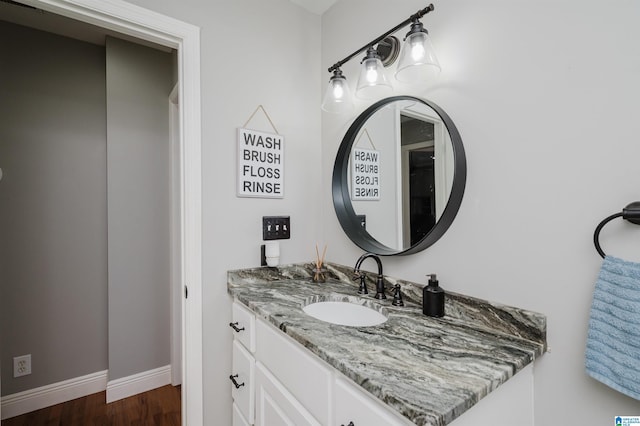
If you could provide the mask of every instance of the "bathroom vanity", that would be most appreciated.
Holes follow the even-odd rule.
[[[228,290],[233,304],[230,331],[233,335],[233,363],[229,378],[233,397],[233,425],[271,426],[280,424],[361,426],[396,425],[462,426],[485,424],[533,425],[533,362],[546,351],[546,320],[543,315],[455,294],[446,294],[446,317],[432,318],[422,315],[421,298],[423,285],[385,277],[385,288],[390,289],[396,284],[402,285],[405,307],[392,306],[391,292],[384,301],[357,294],[358,286],[351,279],[352,268],[328,263],[329,279],[324,283],[312,283],[310,263],[272,268],[258,268],[228,272]],[[338,301],[363,305],[384,315],[386,322],[371,326],[347,326],[319,320],[305,313],[303,307],[318,301]],[[369,289],[374,288],[375,275],[367,277]]]

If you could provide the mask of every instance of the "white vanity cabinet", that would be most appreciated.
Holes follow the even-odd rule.
[[[253,355],[255,351],[255,315],[239,303],[234,303],[232,307],[232,320],[229,326],[233,329],[234,339],[232,345],[232,372],[229,376],[233,401],[233,426],[246,426],[254,424],[255,408],[255,359]]]
[[[278,426],[282,425],[295,426],[318,426],[322,425],[313,416],[285,387],[262,363],[258,362],[256,368],[256,411],[255,426]]]
[[[255,315],[240,303],[234,302],[232,306],[232,320],[229,325],[233,329],[234,339],[232,345],[232,371],[230,375],[233,404],[233,426],[244,426],[248,425],[265,426],[290,425],[300,426],[307,425],[317,426],[330,424],[330,389],[333,371],[301,347],[291,339],[262,320],[256,320]]]
[[[333,369],[292,339],[279,330],[264,321],[257,319],[256,324],[256,359],[259,365],[264,366],[272,375],[265,374],[260,377],[277,380],[288,393],[307,411],[311,417],[303,424],[314,424],[325,425],[330,423],[331,413],[330,400],[333,375]],[[257,403],[258,411],[262,408],[260,398]],[[256,425],[271,426],[271,423],[256,423]],[[301,424],[295,421],[295,425]],[[310,417],[303,413],[305,417]]]
[[[322,426],[409,426],[413,423],[374,397],[284,333],[257,317],[236,300],[233,304],[233,325],[242,330],[234,332],[232,376],[239,375],[235,380],[244,384],[238,388],[232,383],[233,405],[233,426]],[[495,424],[517,424],[523,426],[533,426],[533,366],[529,365],[450,424],[454,426],[471,426]]]
[[[348,380],[342,377],[337,376],[334,385],[334,418],[333,425],[347,426],[351,424],[354,426],[375,425],[396,426],[406,426],[415,425],[407,419],[397,415],[380,402]]]

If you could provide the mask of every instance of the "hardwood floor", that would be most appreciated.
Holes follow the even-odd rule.
[[[163,387],[114,402],[106,405],[106,392],[101,392],[5,420],[1,422],[1,426],[38,426],[42,425],[51,426],[57,425],[64,426],[134,426],[142,426],[151,425],[166,426],[181,425],[181,403],[180,386],[176,387],[168,385]]]

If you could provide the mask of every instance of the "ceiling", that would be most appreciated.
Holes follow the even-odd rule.
[[[337,0],[289,0],[293,3],[297,4],[315,14],[321,15],[334,4]]]

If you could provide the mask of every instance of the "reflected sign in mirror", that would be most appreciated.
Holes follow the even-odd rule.
[[[338,151],[333,176],[333,190],[334,206],[340,222],[347,235],[360,247],[367,251],[383,255],[408,254],[422,250],[435,242],[449,227],[460,206],[466,179],[466,160],[460,136],[452,121],[443,110],[431,102],[410,96],[396,96],[378,102],[367,109],[357,118],[347,132]]]

